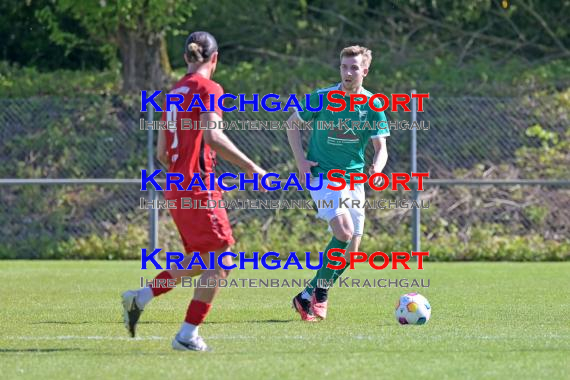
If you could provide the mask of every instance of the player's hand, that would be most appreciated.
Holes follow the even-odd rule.
[[[250,180],[254,178],[254,173],[258,173],[259,185],[259,191],[261,192],[265,192],[269,191],[262,185],[262,177],[266,175],[266,171],[257,165],[252,163],[250,167],[248,168],[246,172],[247,176]]]
[[[300,184],[304,186],[305,184],[306,173],[311,173],[311,167],[318,166],[318,163],[313,161],[307,160],[306,159],[302,161],[297,163],[299,174],[300,179],[299,177]]]
[[[384,181],[382,177],[380,176],[379,176],[374,179],[373,184],[378,187],[381,187]],[[375,166],[374,164],[370,166],[369,171],[369,176],[370,178],[373,174],[380,173],[382,172],[377,170],[376,170]]]

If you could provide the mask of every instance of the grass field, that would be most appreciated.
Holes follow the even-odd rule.
[[[427,263],[425,270],[374,271],[363,266],[344,274],[353,278],[421,278],[430,280],[430,288],[336,288],[331,292],[328,320],[311,324],[301,323],[290,307],[290,300],[298,289],[234,288],[223,290],[201,332],[214,351],[207,353],[175,352],[169,347],[183,317],[192,289],[179,288],[154,301],[145,310],[137,339],[128,338],[122,322],[119,294],[125,289],[138,287],[141,274],[138,262],[41,261],[1,261],[0,314],[0,378],[5,379],[129,378],[248,379],[361,378],[474,379],[570,379],[570,263]],[[429,299],[433,310],[431,322],[424,326],[398,326],[392,313],[399,294],[417,290]],[[308,278],[313,271],[282,270],[264,271],[245,270],[232,272],[232,278]]]

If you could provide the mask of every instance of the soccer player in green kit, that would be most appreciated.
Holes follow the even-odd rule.
[[[333,207],[319,208],[317,216],[328,221],[333,236],[324,251],[323,264],[307,288],[293,298],[293,306],[304,321],[313,321],[326,318],[327,310],[328,288],[318,286],[336,281],[350,263],[338,271],[326,268],[328,262],[327,253],[330,249],[336,248],[348,251],[358,251],[363,231],[365,216],[363,206],[365,195],[363,183],[355,185],[355,190],[349,190],[348,182],[350,173],[363,173],[365,164],[365,149],[371,139],[375,152],[374,158],[369,170],[369,175],[380,172],[385,168],[387,157],[386,137],[390,135],[384,112],[373,111],[368,104],[356,105],[352,113],[348,108],[350,94],[362,94],[369,98],[374,94],[362,88],[363,79],[367,76],[372,57],[369,49],[359,46],[349,46],[340,52],[340,65],[341,83],[331,87],[317,90],[310,94],[310,105],[313,109],[318,107],[322,95],[322,106],[320,111],[311,112],[307,109],[304,98],[300,105],[303,110],[292,114],[288,121],[291,126],[297,123],[313,121],[313,128],[306,157],[303,149],[300,131],[296,128],[287,129],[288,139],[296,161],[301,181],[305,182],[305,173],[311,173],[311,185],[318,186],[318,176],[322,172],[324,186],[319,190],[311,191],[311,196],[317,205],[317,201],[333,202]],[[327,189],[327,172],[333,169],[346,170],[347,185],[344,190],[336,191]],[[335,112],[326,110],[328,103],[326,93],[335,90],[345,91],[346,110]],[[359,199],[360,208],[344,208],[339,199]],[[334,123],[334,129],[322,128],[323,123]],[[374,106],[382,108],[381,102],[376,98]],[[372,128],[363,128],[367,121]],[[334,107],[338,107],[338,103],[330,103]],[[361,127],[355,129],[353,122]],[[337,99],[341,95],[332,95]],[[345,202],[352,206],[352,201]],[[332,182],[333,187],[339,185]]]

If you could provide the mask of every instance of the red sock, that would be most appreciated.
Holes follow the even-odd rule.
[[[196,300],[192,300],[187,310],[185,321],[190,324],[197,326],[201,324],[205,319],[211,308],[211,304]]]
[[[172,290],[173,288],[174,287],[169,287],[167,283],[167,281],[172,279],[172,277],[170,273],[166,271],[163,271],[156,276],[154,280],[155,285],[157,279],[164,279],[166,282],[163,283],[156,287],[154,286],[150,286],[151,289],[154,297],[155,297],[168,292]]]

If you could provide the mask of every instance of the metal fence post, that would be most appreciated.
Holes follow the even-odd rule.
[[[412,251],[420,251],[420,208],[417,207],[412,209],[412,219],[411,223],[412,233]],[[416,128],[411,128],[411,172],[417,172],[417,132]],[[417,98],[412,98],[412,123],[417,122]],[[419,197],[418,186],[417,182],[413,184],[412,193],[413,200],[419,205]],[[415,88],[411,93],[416,94]]]
[[[157,248],[158,244],[158,208],[152,206],[149,210],[149,248],[153,251]],[[149,127],[147,134],[147,169],[150,174],[155,171],[154,162],[154,152],[153,129]],[[151,185],[149,193],[149,200],[155,204],[157,199],[157,193]],[[154,108],[150,106],[148,114],[148,122],[154,122]]]

